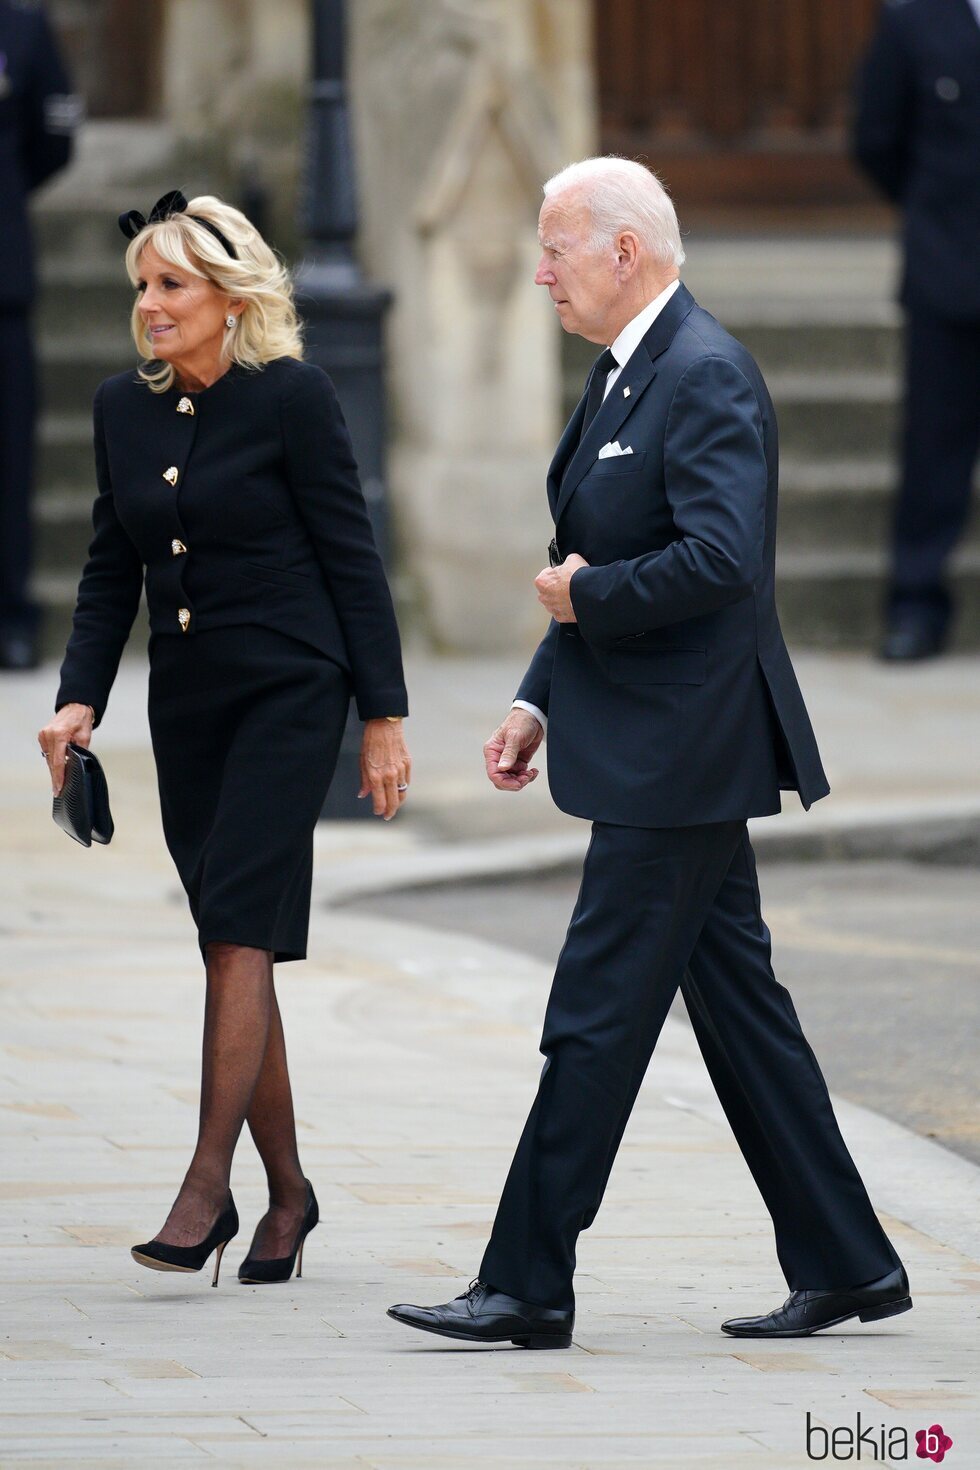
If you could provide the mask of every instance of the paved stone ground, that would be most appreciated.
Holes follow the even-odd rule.
[[[976,1459],[980,1250],[975,1166],[865,1110],[842,1102],[838,1116],[878,1208],[909,1269],[917,1310],[887,1323],[764,1348],[720,1336],[721,1317],[772,1306],[785,1295],[766,1215],[713,1097],[689,1034],[669,1022],[597,1226],[582,1241],[576,1345],[564,1354],[471,1350],[408,1333],[383,1316],[394,1299],[440,1300],[475,1271],[513,1145],[537,1079],[536,1039],[551,969],[498,944],[327,906],[352,873],[402,881],[449,837],[500,838],[512,821],[530,851],[542,830],[564,836],[539,790],[486,820],[475,797],[480,761],[460,753],[512,691],[513,666],[413,665],[418,809],[414,822],[321,829],[310,962],[282,968],[279,988],[291,1050],[306,1167],[320,1195],[323,1224],[310,1241],[304,1279],[281,1288],[241,1288],[233,1273],[263,1202],[258,1160],[243,1142],[233,1181],[244,1227],[216,1292],[203,1279],[149,1274],[130,1261],[128,1246],[159,1227],[194,1139],[202,986],[194,934],[162,841],[140,710],[145,682],[138,665],[126,668],[99,744],[109,770],[118,833],[111,847],[83,853],[52,826],[33,736],[54,690],[54,671],[0,683],[0,814],[2,1225],[0,1229],[0,1464],[93,1467],[199,1464],[414,1470],[550,1465],[598,1470],[680,1464],[699,1470],[789,1470],[806,1465],[805,1414],[823,1426],[920,1429],[938,1421],[953,1438],[952,1465]],[[820,660],[809,665],[808,694],[845,786],[865,803],[858,736],[890,738],[864,768],[892,764],[891,802],[939,805],[977,794],[964,723],[978,694],[975,665],[940,665],[892,692],[906,716],[893,727],[869,687],[878,672]],[[885,782],[869,798],[887,810]],[[936,705],[928,740],[926,700]]]
[[[792,862],[769,860],[759,867],[764,913],[772,933],[774,972],[789,991],[832,1091],[872,1108],[980,1164],[977,1038],[980,1033],[980,914],[977,866],[951,867],[909,862]],[[358,903],[356,909],[494,941],[505,918],[509,944],[553,967],[578,893],[577,871],[460,883],[379,893]],[[688,1017],[679,993],[670,1012],[683,1024]]]

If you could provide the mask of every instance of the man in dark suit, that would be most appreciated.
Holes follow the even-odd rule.
[[[520,791],[537,775],[530,763],[548,725],[550,787],[559,807],[594,823],[579,897],[557,968],[541,1042],[545,1060],[537,1095],[511,1168],[478,1279],[463,1296],[437,1307],[393,1306],[390,1315],[421,1330],[478,1341],[562,1348],[572,1341],[576,1239],[595,1217],[624,1129],[674,994],[680,985],[708,1070],[775,1225],[777,1256],[793,1294],[769,1315],[724,1323],[733,1335],[796,1336],[860,1315],[865,1321],[910,1307],[908,1279],[875,1214],[837,1126],[827,1089],[789,997],[773,976],[746,818],[780,811],[780,788],[798,791],[805,807],[829,790],[778,622],[773,590],[777,473],[776,423],[768,391],[753,359],[692,297],[677,277],[684,257],[672,204],[657,180],[639,164],[600,158],[570,167],[545,186],[537,282],[548,289],[564,328],[606,345],[551,463],[547,489],[556,527],[549,566],[536,580],[539,598],[553,618],[508,715],[485,748],[488,774],[498,789]]]
[[[32,553],[30,502],[32,490],[36,401],[35,373],[29,314],[35,287],[32,244],[27,211],[28,194],[68,163],[81,104],[71,89],[42,7],[27,0],[0,0],[0,669],[27,669],[35,664],[39,610],[29,596]]]
[[[901,298],[906,311],[906,386],[902,476],[895,507],[887,627],[881,652],[886,659],[905,660],[930,656],[944,648],[953,608],[945,574],[948,558],[960,537],[969,513],[972,481],[980,439],[980,0],[887,0],[860,76],[854,143],[855,157],[888,198],[903,210],[905,259]]]

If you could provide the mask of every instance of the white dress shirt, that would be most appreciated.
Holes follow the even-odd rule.
[[[679,287],[680,282],[678,278],[672,282],[624,327],[611,345],[611,351],[618,365],[608,372],[603,397],[603,402],[623,369],[661,311]],[[539,722],[544,731],[547,727],[547,717],[539,708],[526,701],[518,699],[513,702],[512,708],[521,708],[532,714]]]

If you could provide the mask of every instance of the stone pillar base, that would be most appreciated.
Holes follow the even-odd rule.
[[[400,540],[411,547],[412,573],[419,579],[422,625],[435,646],[447,650],[479,654],[523,650],[532,651],[546,630],[549,618],[537,600],[532,580],[547,562],[547,544],[551,534],[545,498],[544,466],[530,463],[526,453],[508,451],[505,446],[493,452],[458,452],[449,459],[439,448],[416,450],[399,446],[392,456],[391,475],[399,517]]]

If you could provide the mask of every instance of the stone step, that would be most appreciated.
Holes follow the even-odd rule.
[[[777,563],[777,602],[783,631],[789,643],[797,647],[857,649],[873,648],[880,636],[886,565],[884,555],[878,552],[820,553],[780,552]],[[62,655],[70,627],[79,576],[46,572],[35,577],[34,586],[45,607],[42,641],[44,656],[58,658]],[[970,550],[958,553],[951,579],[959,610],[952,646],[959,651],[980,651],[980,551]],[[142,608],[129,645],[136,650],[145,647],[147,622]]]
[[[129,320],[134,294],[120,262],[105,265],[95,261],[52,261],[42,260],[40,292],[35,316],[42,351],[49,341],[64,338],[83,344],[87,333],[94,332],[103,337],[117,337],[129,342]]]
[[[894,459],[882,458],[806,461],[784,457],[781,462],[778,516],[778,544],[785,552],[886,547],[899,468]],[[980,517],[974,517],[965,532],[964,545],[980,547]],[[980,493],[980,468],[975,485]]]
[[[77,338],[42,339],[39,345],[39,356],[42,402],[46,415],[91,416],[91,406],[97,387],[106,377],[135,366],[137,358],[134,342],[124,333],[98,337],[93,331],[80,330]]]
[[[35,574],[32,585],[34,594],[44,609],[39,638],[42,658],[61,660],[70,633],[78,586],[78,575],[70,576],[44,571]],[[126,649],[140,652],[145,649],[149,630],[145,596],[141,603]]]
[[[768,380],[771,374],[798,369],[804,363],[811,369],[824,371],[833,370],[852,372],[885,372],[897,377],[900,367],[902,337],[899,326],[875,322],[861,323],[821,322],[789,322],[771,323],[747,322],[742,326],[729,328],[750,351]]]
[[[812,314],[746,312],[743,306],[722,317],[723,324],[750,350],[765,375],[798,370],[805,364],[808,370],[899,373],[902,336],[900,320],[869,311],[866,318],[848,312],[837,318],[814,318]],[[562,355],[567,411],[575,406],[598,350],[596,346],[578,337],[562,338]]]
[[[781,624],[788,643],[801,647],[855,649],[873,647],[881,634],[887,564],[885,555],[879,551],[816,553],[781,551],[777,553],[776,595]],[[953,565],[951,583],[958,609],[952,645],[958,651],[980,650],[980,552],[972,548],[959,551]]]
[[[894,470],[884,461],[846,461],[819,465],[784,463],[779,504],[779,555],[784,559],[800,554],[854,551],[859,548],[882,550],[887,544],[894,485]],[[38,564],[46,571],[77,575],[83,566],[92,532],[91,511],[96,489],[93,465],[88,464],[84,480],[43,490],[36,499],[35,514]],[[964,538],[963,547],[980,553],[980,517],[973,518]]]
[[[45,491],[36,498],[34,516],[37,564],[44,574],[79,575],[84,564],[92,533],[92,507],[96,493],[94,467],[88,485]]]
[[[71,199],[60,195],[40,200],[32,211],[32,223],[37,254],[45,262],[51,262],[115,264],[120,272],[127,242],[118,225],[118,215],[128,208],[146,209],[146,204],[131,198],[131,191],[111,190],[101,196],[97,205]]]
[[[91,406],[86,411],[67,413],[43,413],[39,421],[37,440],[37,483],[43,495],[45,486],[88,485],[94,488],[94,474]]]
[[[890,454],[898,434],[900,387],[896,375],[888,372],[849,372],[829,370],[782,371],[768,375],[768,385],[775,406],[782,455],[801,458],[843,458]],[[569,375],[565,382],[565,412],[568,417],[574,408],[582,387],[577,377],[573,385]]]
[[[800,372],[773,373],[767,381],[776,410],[781,456],[818,459],[890,454],[896,444],[899,424],[899,386],[894,376],[886,373]]]

